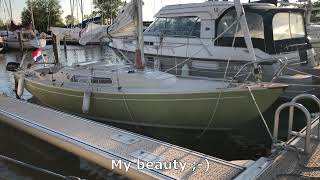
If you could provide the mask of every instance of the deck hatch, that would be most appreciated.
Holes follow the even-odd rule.
[[[140,140],[134,137],[134,136],[123,134],[115,134],[111,136],[111,139],[125,144],[130,145],[135,143],[139,141]]]
[[[91,83],[98,84],[112,84],[112,80],[111,78],[99,77],[92,77],[91,79]],[[76,82],[87,83],[89,79],[88,78],[87,76],[77,75],[73,75],[75,76],[72,76],[71,80],[72,82]]]
[[[145,150],[141,150],[143,149],[136,151],[130,154],[133,157],[140,160],[147,162],[158,162],[163,161],[163,158]]]

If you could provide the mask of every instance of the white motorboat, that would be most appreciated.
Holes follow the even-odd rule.
[[[155,61],[159,60],[159,64],[161,70],[180,75],[183,69],[189,69],[189,75],[213,77],[231,77],[245,64],[249,62],[248,54],[241,29],[238,25],[237,17],[233,6],[233,2],[217,1],[211,1],[202,3],[184,4],[165,6],[155,15],[156,19],[144,33],[145,45],[145,55],[148,66],[153,67]],[[281,8],[269,4],[257,3],[243,4],[246,12],[246,17],[251,35],[255,53],[258,61],[263,62],[269,61],[271,63],[276,59],[287,59],[289,66],[294,69],[312,74],[313,69],[318,65],[314,58],[315,54],[308,41],[305,29],[303,9],[293,8]],[[119,49],[122,53],[128,57],[134,57],[136,40],[125,37],[117,37],[112,37],[112,42],[108,43],[110,47]],[[270,65],[268,66],[263,66],[265,80],[273,76],[279,66]],[[285,72],[292,76],[297,72]]]

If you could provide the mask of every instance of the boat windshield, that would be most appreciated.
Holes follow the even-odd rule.
[[[190,17],[180,17],[160,18],[156,19],[148,28],[144,33],[146,35],[158,35],[162,34],[166,36],[179,36],[196,37],[200,37],[200,34],[201,22],[200,18],[192,16],[193,17],[188,16]]]
[[[281,40],[296,38],[301,38],[305,37],[305,32],[303,16],[298,13],[282,12],[274,15],[272,22],[273,32],[273,37],[274,41]]]
[[[215,41],[215,45],[219,46],[232,47],[246,47],[246,44],[244,39],[244,35],[241,29],[240,23],[237,23],[237,14],[235,10],[230,10],[218,21],[216,30],[218,39]],[[253,46],[255,48],[261,49],[262,51],[266,51],[266,47],[264,31],[264,22],[263,18],[260,14],[252,12],[246,12],[246,18],[249,30],[251,35]]]
[[[236,19],[237,19],[237,15],[235,10],[231,10],[226,14],[222,17],[218,24],[217,33],[218,36],[221,35],[221,37],[244,37],[243,33],[241,29],[240,24],[239,23],[237,28],[237,23],[235,23]],[[252,38],[255,38],[264,39],[264,28],[263,19],[261,15],[255,13],[247,12],[246,13],[246,18],[249,30]]]

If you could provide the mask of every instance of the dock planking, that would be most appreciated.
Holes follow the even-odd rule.
[[[236,177],[245,170],[244,166],[196,152],[167,143],[110,126],[92,121],[37,105],[5,96],[0,96],[0,120],[10,125],[47,142],[95,163],[102,167],[133,179],[213,179],[232,179]]]

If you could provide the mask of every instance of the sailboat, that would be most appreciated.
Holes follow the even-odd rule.
[[[46,45],[46,41],[45,37],[41,37],[40,34],[35,34],[34,31],[30,30],[22,29],[21,30],[17,30],[13,32],[13,34],[6,37],[4,37],[4,41],[9,49],[20,49],[22,45],[23,50],[24,49],[31,49],[44,48]],[[21,36],[21,45],[20,43],[19,36]]]
[[[28,26],[30,27],[24,27],[18,26],[14,24],[12,16],[11,1],[8,2],[10,2],[10,6],[11,22],[10,28],[12,32],[8,32],[8,36],[4,37],[4,41],[9,49],[31,49],[44,48],[46,45],[46,37],[44,33],[39,34],[35,29],[33,13],[32,4],[33,3],[29,3],[31,4],[30,14],[31,12],[31,24],[33,24]]]
[[[189,70],[189,74],[194,76],[217,77],[225,77],[224,73],[227,67],[227,77],[233,77],[243,65],[251,61],[247,57],[249,55],[244,42],[244,37],[238,24],[237,18],[233,2],[223,1],[206,1],[208,2],[185,4],[171,5],[163,7],[155,16],[155,20],[144,33],[146,63],[150,68],[156,60],[160,60],[160,69],[177,75],[181,75],[183,66],[187,66]],[[263,70],[263,77],[265,81],[269,81],[278,69],[274,62],[278,59],[287,60],[289,67],[301,71],[312,74],[311,69],[318,68],[319,62],[314,59],[315,55],[309,43],[305,32],[304,13],[303,9],[277,7],[273,5],[264,3],[244,3],[244,7],[249,28],[249,30],[252,35],[253,46],[257,57],[257,61],[261,62]],[[135,40],[132,38],[118,36],[114,36],[109,44],[110,47],[115,49],[131,59],[134,57],[135,49]],[[286,70],[282,73],[295,76],[296,72]],[[245,68],[242,73],[250,72],[250,68]],[[317,76],[319,72],[313,72]],[[272,23],[272,27],[267,25]]]
[[[239,84],[227,81],[192,77],[178,77],[174,75],[156,70],[145,68],[142,25],[142,0],[133,0],[135,17],[137,29],[137,40],[135,66],[129,65],[125,63],[119,64],[91,63],[78,64],[70,67],[63,67],[58,65],[45,67],[41,64],[35,64],[31,68],[19,70],[15,74],[18,96],[22,96],[24,87],[42,103],[51,107],[101,121],[143,127],[159,128],[207,130],[218,129],[232,129],[237,128],[258,116],[259,112],[263,112],[273,104],[283,92],[287,85],[281,84],[260,82]],[[242,25],[245,25],[245,19],[242,18]],[[243,12],[241,7],[239,13]]]

